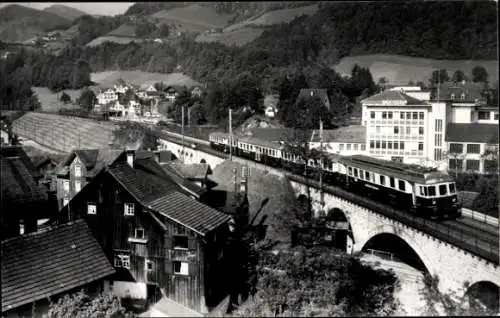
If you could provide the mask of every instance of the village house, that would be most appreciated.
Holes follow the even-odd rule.
[[[358,154],[366,154],[366,127],[359,125],[351,125],[353,126],[342,127],[332,130],[323,130],[323,151],[330,153],[348,156]],[[314,130],[309,145],[311,149],[319,149],[321,144],[320,131],[318,130]]]
[[[61,163],[57,169],[56,177],[57,181],[57,198],[59,210],[63,207],[93,178],[106,166],[120,160],[125,160],[124,151],[119,149],[79,149],[71,152]]]
[[[180,90],[177,88],[173,86],[170,86],[166,88],[165,93],[165,99],[171,102],[175,102],[175,101],[179,94]]]
[[[170,171],[177,174],[183,178],[192,182],[201,188],[207,188],[207,177],[210,172],[210,168],[208,164],[204,163],[194,164],[185,164],[181,162],[168,162],[161,165],[166,171]]]
[[[43,176],[39,182],[44,185],[48,188],[49,192],[57,193],[57,169],[62,160],[67,156],[65,155],[48,154],[50,155],[46,155],[37,157],[32,157],[31,159],[33,162],[35,167]]]
[[[228,222],[230,217],[198,201],[192,190],[172,179],[159,164],[157,156],[146,156],[139,158],[136,151],[126,151],[126,162],[116,162],[104,169],[71,200],[59,213],[59,223],[84,218],[109,259],[113,261],[117,274],[111,288],[115,294],[122,297],[128,295],[137,298],[154,298],[167,306],[162,316],[171,316],[189,308],[189,317],[208,312],[225,297],[224,286],[229,278],[224,276],[224,245],[229,234]]]
[[[24,151],[21,146],[10,146],[0,148],[1,170],[2,175],[1,182],[2,193],[1,198],[1,229],[0,234],[2,239],[36,231],[38,226],[38,221],[49,218],[55,215],[57,211],[56,201],[48,200],[47,188],[39,183],[42,177]]]
[[[277,114],[278,110],[277,106],[279,101],[279,96],[278,94],[275,94],[271,95],[267,95],[264,99],[264,105],[265,113],[266,117],[270,118],[274,118]]]
[[[115,271],[88,227],[84,220],[76,220],[76,221],[46,228],[44,230],[7,239],[1,241],[2,258],[1,279],[2,301],[2,317],[28,317],[33,316],[33,308],[36,317],[41,317],[48,312],[49,303],[48,296],[55,304],[61,296],[85,289],[90,296],[99,289],[108,290],[109,280]]]
[[[99,105],[107,105],[107,104],[118,100],[118,96],[116,92],[112,89],[111,88],[99,93],[96,97]]]

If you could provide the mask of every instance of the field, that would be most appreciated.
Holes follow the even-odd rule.
[[[43,111],[54,111],[56,112],[63,107],[65,108],[78,107],[71,104],[65,104],[60,101],[59,98],[62,94],[62,92],[58,93],[54,93],[45,87],[32,87],[33,91],[37,94],[39,100]],[[77,90],[64,90],[64,92],[68,94],[71,98],[72,102],[76,100],[80,95],[82,91],[81,89]]]
[[[105,42],[110,41],[108,42],[113,42],[121,44],[126,44],[134,41],[139,42],[144,41],[142,40],[144,39],[135,37],[117,36],[112,36],[106,35],[108,36],[102,36],[97,38],[86,44],[86,45],[91,47],[93,46],[97,46]]]
[[[193,4],[188,6],[177,8],[170,10],[162,10],[150,16],[154,19],[157,19],[169,23],[173,23],[177,25],[181,25],[180,29],[184,29],[191,32],[202,32],[214,28],[223,28],[227,26],[229,22],[234,16],[234,14],[219,14],[214,11],[211,6],[205,6],[197,4]]]
[[[108,36],[127,37],[135,37],[135,25],[127,23],[125,23],[120,26],[107,34]]]
[[[104,71],[104,72],[91,73],[91,80],[100,86],[105,87],[109,87],[116,83],[117,80],[121,78],[127,82],[135,85],[148,84],[153,84],[157,82],[162,82],[168,85],[184,85],[189,86],[199,85],[198,83],[189,77],[181,73],[173,73],[167,74],[155,73],[151,73],[140,71]]]
[[[238,29],[245,28],[252,26],[268,26],[276,24],[284,23],[288,23],[298,16],[305,15],[311,15],[315,14],[318,10],[318,4],[313,5],[294,8],[284,9],[267,12],[257,17],[253,17],[238,23],[229,26],[224,29],[224,32],[234,31]]]
[[[246,44],[252,41],[257,38],[263,33],[264,29],[262,28],[245,28],[229,32],[208,34],[201,34],[196,37],[196,42],[207,42],[205,43],[214,42],[219,42],[228,46],[233,45],[241,46]]]
[[[459,61],[447,60],[437,60],[393,55],[375,54],[373,55],[364,55],[344,58],[338,64],[334,66],[335,70],[342,74],[350,74],[352,67],[357,64],[363,67],[369,67],[375,82],[381,77],[385,77],[390,84],[406,85],[411,80],[415,82],[422,81],[427,84],[432,71],[443,68],[447,70],[450,77],[455,70],[459,69],[465,72],[468,77],[471,77],[471,71],[474,66],[480,65],[486,68],[490,76],[490,82],[495,83],[498,79],[498,61],[469,61],[463,60]]]
[[[68,152],[75,148],[87,149],[108,148],[114,139],[113,131],[118,127],[110,122],[101,122],[93,121],[88,119],[62,116],[51,114],[30,112],[13,122],[13,131],[20,136],[27,138],[43,146],[46,146],[64,152]]]

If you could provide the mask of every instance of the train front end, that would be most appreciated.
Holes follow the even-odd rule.
[[[426,185],[419,185],[419,192],[416,198],[417,208],[419,214],[435,219],[441,220],[444,219],[455,219],[461,217],[461,205],[459,201],[456,189],[456,185],[453,179],[447,175],[439,174],[426,181]]]

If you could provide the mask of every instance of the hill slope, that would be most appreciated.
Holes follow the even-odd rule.
[[[60,26],[66,28],[70,26],[71,20],[59,16],[51,12],[47,12],[25,7],[20,5],[14,4],[0,9],[0,40],[12,42],[19,41],[25,41],[47,31]]]
[[[71,20],[74,20],[82,16],[88,14],[84,12],[75,8],[59,4],[56,4],[51,6],[44,9],[43,11],[55,14],[63,18]]]

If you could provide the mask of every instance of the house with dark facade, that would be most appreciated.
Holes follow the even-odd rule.
[[[42,176],[40,183],[46,186],[50,192],[57,194],[57,170],[59,165],[61,161],[65,159],[66,155],[48,154],[48,155],[33,157],[31,159],[34,165],[37,170]]]
[[[225,282],[230,278],[224,275],[224,245],[229,234],[228,222],[230,217],[202,203],[197,200],[195,188],[189,188],[187,184],[174,179],[164,170],[153,156],[138,158],[136,151],[127,151],[125,162],[117,161],[99,172],[59,213],[58,222],[62,223],[79,219],[85,220],[107,256],[118,272],[112,286],[113,292],[119,296],[147,293],[146,297],[160,299],[171,307],[165,315],[173,315],[180,312],[180,308],[188,308],[197,312],[205,313],[218,304],[226,295],[224,291]]]
[[[35,231],[39,220],[53,217],[57,212],[57,206],[55,201],[51,201],[48,197],[47,188],[39,184],[42,175],[36,170],[33,164],[21,147],[12,146],[0,148],[1,172],[1,232],[0,236],[3,239]]]
[[[51,227],[44,230],[7,239],[1,242],[2,265],[1,269],[2,317],[27,317],[32,316],[34,306],[36,316],[40,317],[47,312],[49,306],[48,297],[55,303],[61,295],[77,292],[82,289],[87,289],[88,295],[100,289],[106,290],[107,282],[115,271],[83,219]]]

